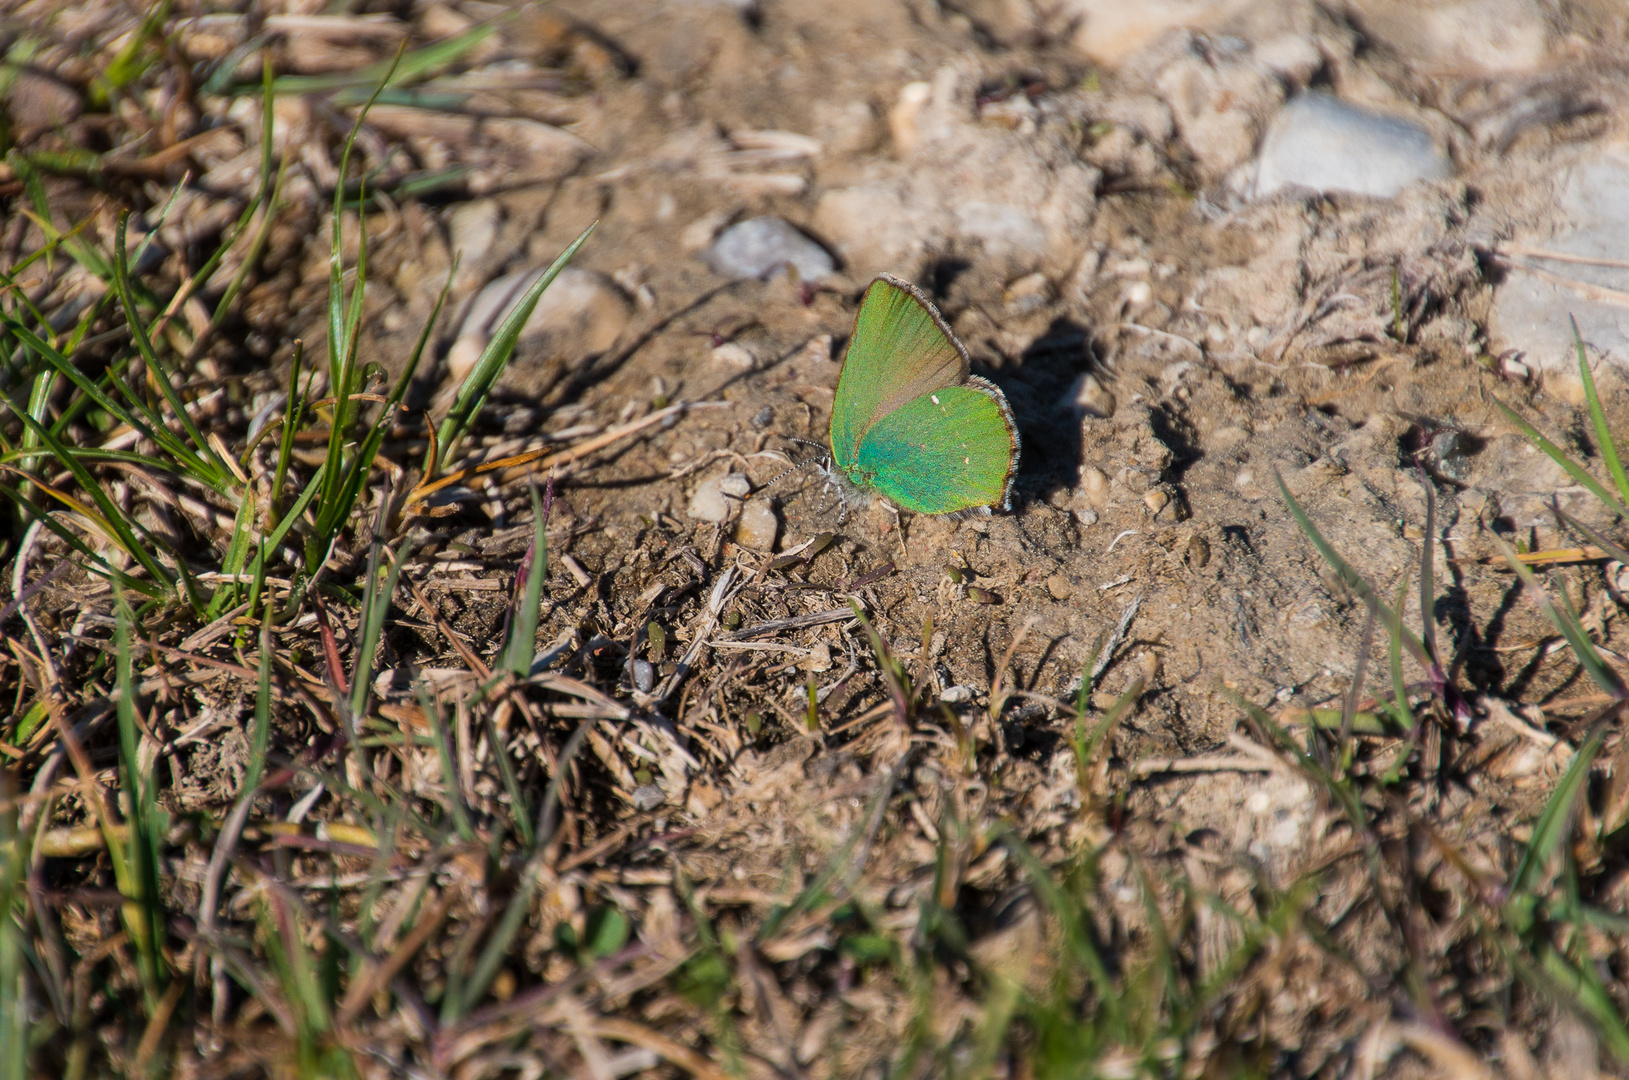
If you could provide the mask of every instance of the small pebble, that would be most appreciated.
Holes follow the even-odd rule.
[[[1416,180],[1440,179],[1451,174],[1451,165],[1425,130],[1409,120],[1360,108],[1325,93],[1306,93],[1293,100],[1275,117],[1263,141],[1253,193],[1259,198],[1293,185],[1322,192],[1339,191],[1389,198]]]
[[[738,369],[751,369],[755,363],[755,358],[752,352],[740,343],[731,341],[720,344],[711,350],[710,357],[714,362]]]
[[[635,809],[642,812],[650,810],[662,804],[665,799],[665,795],[660,787],[653,783],[638,786],[632,794],[632,802]]]
[[[722,522],[730,516],[732,507],[730,497],[743,498],[750,490],[750,481],[740,473],[730,473],[725,475],[704,480],[694,490],[687,508],[687,515],[694,520],[713,522]]]
[[[779,522],[768,498],[749,499],[744,505],[735,532],[735,541],[743,546],[758,550],[771,550],[779,529]]]
[[[655,680],[655,670],[653,666],[648,660],[636,658],[632,662],[631,667],[632,681],[636,689],[642,693],[648,693],[652,690]]]
[[[1079,470],[1080,487],[1094,507],[1100,508],[1107,503],[1110,481],[1106,474],[1097,466],[1087,465]]]
[[[1112,417],[1116,407],[1116,398],[1112,393],[1102,386],[1095,376],[1089,374],[1081,377],[1077,382],[1070,398],[1070,404],[1078,416],[1105,419]]]
[[[772,424],[774,417],[774,412],[771,406],[765,405],[752,417],[750,422],[754,428],[761,430],[768,428]]]
[[[1053,598],[1060,601],[1067,600],[1074,594],[1074,588],[1067,578],[1060,574],[1053,574],[1046,579],[1046,587]]]
[[[836,268],[835,260],[822,246],[782,219],[768,216],[745,220],[724,230],[703,253],[702,258],[714,271],[726,277],[768,279],[784,272],[788,263],[792,266],[802,281],[814,281],[833,273]]]
[[[1157,516],[1170,502],[1170,495],[1160,488],[1152,488],[1145,495],[1143,501],[1150,511]]]
[[[944,689],[940,696],[941,701],[950,704],[959,704],[971,701],[975,693],[972,687],[964,685],[954,685]]]
[[[1201,569],[1208,565],[1211,555],[1211,551],[1208,542],[1204,537],[1196,535],[1189,540],[1185,556],[1189,566],[1195,569]]]

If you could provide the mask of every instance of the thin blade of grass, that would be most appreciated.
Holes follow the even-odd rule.
[[[440,446],[441,460],[435,464],[437,472],[451,459],[462,436],[466,433],[487,397],[489,392],[511,357],[515,346],[540,297],[598,226],[597,220],[586,228],[560,255],[527,291],[498,329],[461,385],[451,410],[438,429],[437,440]]]
[[[37,432],[42,443],[60,463],[72,473],[83,491],[91,498],[115,541],[156,581],[173,587],[176,579],[161,566],[149,550],[149,546],[137,540],[122,512],[73,453],[49,431],[8,398],[6,402],[30,430]]]
[[[1495,395],[1490,395],[1491,399],[1507,420],[1515,426],[1527,440],[1542,451],[1560,466],[1579,484],[1587,489],[1621,518],[1629,519],[1629,508],[1582,467]]]
[[[510,799],[512,821],[523,847],[530,848],[536,843],[529,802],[516,774],[507,744],[498,731],[490,709],[483,709],[482,713],[488,740],[497,763],[504,788]]]
[[[1557,500],[1552,500],[1552,510],[1560,520],[1583,534],[1587,540],[1621,562],[1629,566],[1629,550],[1611,540],[1579,519],[1561,509]]]
[[[1050,910],[1063,932],[1063,945],[1072,960],[1079,965],[1097,992],[1099,1004],[1109,1021],[1106,1026],[1111,1037],[1119,1038],[1126,1032],[1124,1004],[1107,964],[1098,949],[1078,907],[1063,890],[1047,867],[1016,834],[1003,826],[991,839],[1006,847],[1029,880],[1043,906]]]
[[[536,631],[540,616],[543,581],[546,575],[547,547],[546,523],[553,504],[554,488],[551,478],[546,494],[540,497],[535,480],[530,484],[530,495],[534,516],[534,536],[526,557],[525,585],[517,598],[518,605],[510,626],[510,635],[505,647],[503,665],[517,678],[526,678],[530,673],[536,641]]]
[[[1409,703],[1402,667],[1402,637],[1400,625],[1400,613],[1407,594],[1408,583],[1406,576],[1400,586],[1397,603],[1388,628],[1390,669],[1393,692],[1393,702],[1397,717],[1411,730],[1417,729],[1417,721]]]
[[[1629,507],[1629,480],[1619,457],[1596,387],[1575,317],[1569,316],[1584,394],[1596,436],[1598,446],[1611,477],[1624,505]]]
[[[1419,587],[1419,606],[1424,647],[1435,663],[1440,663],[1440,654],[1437,647],[1434,609],[1434,563],[1435,521],[1436,511],[1434,485],[1421,469],[1417,475],[1424,491],[1426,503],[1426,518],[1422,539]]]
[[[23,882],[30,855],[27,837],[19,834],[17,807],[9,771],[0,770],[0,1080],[24,1080],[31,1075],[28,1065],[30,1000],[24,955],[25,946],[21,921],[13,915],[24,895]]]
[[[17,489],[0,482],[0,492],[22,509],[34,520],[38,521],[89,563],[82,566],[88,572],[104,578],[122,587],[152,599],[166,598],[172,594],[169,589],[160,584],[133,577],[113,567],[98,553],[89,547],[79,536],[56,521],[56,515],[49,513]]]
[[[1552,982],[1551,993],[1565,1001],[1573,1010],[1586,1016],[1609,1052],[1621,1063],[1629,1063],[1629,1029],[1616,1001],[1588,962],[1576,962],[1564,956],[1553,947],[1545,947],[1540,958],[1541,967]]]
[[[272,83],[272,90],[275,95],[300,95],[360,89],[390,81],[402,83],[413,81],[441,66],[452,62],[481,43],[497,29],[497,21],[493,20],[473,27],[451,38],[400,54],[393,62],[382,61],[352,72],[315,76],[281,76]],[[344,105],[355,104],[355,98],[336,95],[334,103]],[[370,104],[379,97],[376,90]]]
[[[163,830],[157,809],[153,778],[141,768],[138,755],[139,727],[136,711],[130,636],[131,615],[122,595],[116,604],[115,649],[118,693],[115,706],[123,787],[127,798],[126,819],[130,841],[124,852],[130,861],[129,877],[135,888],[134,895],[126,894],[125,914],[130,934],[137,947],[137,964],[150,1014],[169,981],[162,955],[162,898],[159,888],[159,867]]]
[[[410,552],[413,542],[411,537],[404,540],[383,572],[384,581],[380,582],[380,563],[385,544],[379,534],[384,528],[384,518],[391,500],[386,492],[381,497],[380,513],[369,561],[368,578],[362,611],[363,635],[355,657],[351,679],[351,694],[350,737],[354,740],[359,737],[358,725],[365,713],[372,685],[374,657],[392,601],[400,569]]]
[[[1274,474],[1282,497],[1295,521],[1320,555],[1335,571],[1345,585],[1366,602],[1376,605],[1381,614],[1388,622],[1397,625],[1403,645],[1417,661],[1437,680],[1446,677],[1421,640],[1401,624],[1401,620],[1380,599],[1368,582],[1339,555],[1323,536],[1290,492],[1282,477],[1275,468]]]
[[[145,401],[118,378],[110,373],[109,380],[131,403],[136,412],[112,398],[56,349],[10,315],[0,313],[8,331],[14,335],[28,348],[69,381],[93,403],[167,452],[188,472],[197,473],[208,469],[207,464],[169,430],[161,416],[146,407]]]
[[[443,788],[447,793],[450,811],[459,835],[466,842],[474,842],[476,835],[459,781],[459,773],[447,740],[447,732],[442,722],[439,704],[434,700],[422,678],[415,679],[415,687],[420,707],[429,725],[441,771]]]
[[[176,391],[169,373],[160,360],[141,318],[132,289],[126,250],[126,240],[129,212],[124,210],[119,216],[115,231],[114,283],[126,316],[126,324],[136,348],[146,367],[149,383],[154,386],[165,400],[195,448],[202,468],[191,470],[196,479],[224,496],[230,494],[236,486],[232,474],[199,429]]]
[[[1549,620],[1565,638],[1575,658],[1601,689],[1618,700],[1624,700],[1629,694],[1616,674],[1601,657],[1579,621],[1564,593],[1561,599],[1562,609],[1558,610],[1529,568],[1517,558],[1515,552],[1497,534],[1491,534],[1494,543]]]
[[[1571,831],[1575,806],[1603,741],[1603,732],[1598,728],[1592,732],[1579,749],[1533,827],[1530,841],[1511,879],[1510,888],[1512,899],[1516,900],[1532,892],[1545,866],[1561,849]]]

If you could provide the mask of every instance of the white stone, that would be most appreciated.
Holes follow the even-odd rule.
[[[745,220],[725,229],[703,253],[703,259],[716,272],[726,277],[767,279],[785,273],[789,263],[803,281],[816,281],[834,272],[836,268],[834,259],[822,246],[782,219],[768,216]]]
[[[714,347],[710,352],[710,356],[713,361],[729,367],[745,370],[753,367],[756,361],[752,352],[739,342],[729,341]]]
[[[1530,256],[1512,256],[1506,278],[1494,294],[1494,344],[1501,350],[1518,349],[1527,366],[1574,373],[1577,362],[1569,317],[1576,318],[1584,343],[1617,364],[1629,366],[1629,307],[1589,297],[1591,288],[1604,288],[1629,296],[1629,269]],[[1551,178],[1559,219],[1552,236],[1520,237],[1527,248],[1574,256],[1623,262],[1629,250],[1629,147],[1600,150]]]
[[[1258,163],[1253,193],[1259,198],[1292,186],[1323,192],[1338,191],[1389,198],[1414,181],[1444,178],[1451,174],[1451,164],[1424,129],[1404,118],[1369,111],[1323,93],[1308,93],[1295,98],[1279,113],[1268,129]]]
[[[772,550],[779,528],[779,521],[768,498],[753,498],[744,503],[736,528],[734,539],[739,545],[761,551]]]
[[[701,481],[693,492],[687,508],[687,515],[695,520],[710,522],[723,522],[730,516],[733,502],[746,496],[750,491],[750,482],[743,474],[729,473]]]

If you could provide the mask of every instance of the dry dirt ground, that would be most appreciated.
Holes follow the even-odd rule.
[[[1353,959],[1288,947],[1253,977],[1257,1004],[1192,1058],[1286,1076],[1447,1069],[1424,1028],[1472,1047],[1477,1069],[1613,1069],[1581,1022],[1436,969],[1437,1015],[1420,1016],[1392,980],[1408,954],[1336,869],[1352,836],[1310,783],[1241,733],[1240,696],[1289,723],[1305,708],[1341,709],[1367,643],[1367,694],[1389,692],[1385,629],[1365,641],[1366,608],[1327,567],[1289,512],[1277,478],[1382,597],[1417,579],[1431,492],[1436,636],[1470,705],[1457,729],[1433,739],[1409,808],[1493,868],[1549,794],[1599,697],[1498,558],[1493,535],[1534,550],[1575,545],[1547,509],[1551,499],[1601,529],[1613,519],[1498,414],[1496,394],[1585,459],[1595,452],[1565,358],[1513,355],[1493,315],[1505,244],[1545,226],[1556,168],[1624,138],[1625,16],[1613,3],[1543,5],[1536,63],[1491,71],[1412,39],[1399,5],[1219,4],[1209,24],[1130,41],[1111,59],[1083,51],[1081,26],[1098,5],[1023,2],[563,0],[506,18],[432,95],[383,100],[358,145],[381,197],[370,209],[363,358],[397,373],[451,272],[450,306],[409,396],[413,408],[445,409],[457,367],[490,333],[492,281],[546,264],[593,220],[600,223],[523,338],[470,449],[492,460],[552,441],[566,448],[663,411],[661,419],[557,469],[539,650],[559,674],[599,688],[598,704],[549,706],[545,759],[584,716],[593,719],[563,850],[589,856],[550,871],[502,984],[522,995],[565,978],[556,929],[609,902],[663,963],[691,946],[681,878],[739,935],[830,867],[901,933],[951,866],[974,958],[995,968],[1038,949],[1018,867],[983,831],[1005,822],[1050,866],[1100,843],[1105,922],[1143,919],[1136,883],[1148,865],[1176,868],[1237,903],[1258,876],[1280,888],[1326,868],[1317,911]],[[804,463],[826,437],[833,392],[860,291],[883,269],[921,283],[1014,408],[1024,445],[1011,512],[954,521],[837,506]],[[327,283],[326,202],[355,104],[316,89],[278,99],[276,148],[289,162],[281,211],[241,309],[199,365],[200,376],[240,385],[215,420],[238,432],[282,387],[293,337],[321,344]],[[919,999],[869,985],[826,921],[800,912],[736,958],[738,1039],[750,1075],[883,1076]],[[1386,199],[1294,189],[1252,200],[1244,180],[1266,126],[1287,98],[1310,87],[1417,119],[1444,152],[1453,174]],[[464,645],[491,661],[532,517],[523,471],[447,489],[417,529],[410,576]],[[232,213],[260,134],[252,98],[199,94],[200,142],[146,173],[48,177],[59,228],[89,218],[105,235],[112,200],[155,215],[185,168],[192,180],[159,235],[171,256],[193,261]],[[347,72],[501,13],[472,2],[291,10],[268,32],[279,74]],[[165,797],[178,812],[225,813],[243,769],[246,684],[224,683],[180,696],[161,723],[182,732],[215,708],[225,726],[173,751]],[[465,662],[405,590],[378,662],[381,709],[412,710],[411,666],[455,697]],[[835,257],[832,274],[737,277],[717,270],[710,245],[734,222],[783,218]],[[715,1016],[656,993],[661,973],[619,986],[578,982],[584,1010],[630,1017],[726,1061]],[[603,1044],[628,1034],[551,1015],[535,1039],[505,1035],[559,1074],[612,1075]],[[1089,813],[1071,742],[1083,672],[1094,717],[1137,684],[1103,758],[1115,795]],[[1621,649],[1617,567],[1591,562],[1550,571],[1605,649]],[[176,9],[172,63],[199,72],[250,40],[237,16]],[[11,121],[23,146],[108,138],[43,85]],[[388,1029],[367,1069],[421,1059],[487,1076],[525,1068],[479,1042],[414,1059],[415,1034]],[[850,596],[932,702],[902,730],[867,633],[846,611]],[[87,9],[31,5],[12,16],[66,50],[98,34]],[[929,993],[933,1031],[949,1043],[984,1014],[950,973]],[[436,880],[457,915],[495,910],[450,861]],[[1629,382],[1608,364],[1596,374],[1613,425],[1629,414]],[[280,713],[276,755],[291,757],[319,733]],[[1607,860],[1594,901],[1622,914],[1626,879]],[[91,905],[69,936],[112,933],[112,908]],[[76,627],[72,596],[54,595],[45,633]],[[1204,1057],[1227,1040],[1273,1049],[1262,1059]],[[28,251],[29,224],[12,205],[7,258]],[[319,880],[334,860],[301,854],[289,873]],[[79,74],[39,63],[26,78],[77,86]],[[310,788],[295,784],[267,806],[281,816]],[[297,663],[320,666],[309,621]],[[404,463],[423,423],[396,432]],[[693,1068],[649,1041],[664,1070]],[[95,883],[64,868],[59,893]],[[343,816],[328,798],[301,812]],[[1623,975],[1621,946],[1601,970]]]

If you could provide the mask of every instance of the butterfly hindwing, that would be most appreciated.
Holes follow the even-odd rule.
[[[855,466],[858,479],[905,509],[927,514],[940,514],[986,506],[1007,507],[1019,451],[1019,436],[1009,408],[999,389],[982,379],[972,378],[967,385],[939,388],[906,402],[873,424],[858,443]]]
[[[883,273],[866,289],[834,398],[830,440],[836,464],[846,471],[855,465],[861,441],[877,425],[910,402],[936,390],[965,383],[969,373],[968,355],[928,300],[915,286]]]

